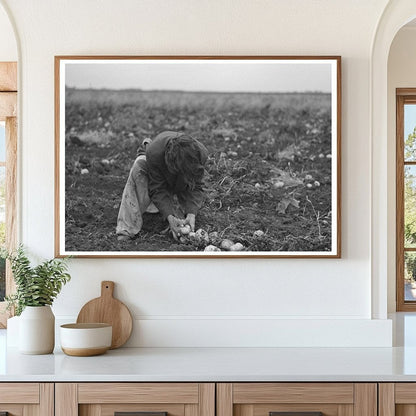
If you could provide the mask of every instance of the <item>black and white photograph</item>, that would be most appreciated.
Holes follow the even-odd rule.
[[[56,256],[105,257],[340,257],[340,57],[65,57],[55,57],[56,85],[55,117],[56,123]]]

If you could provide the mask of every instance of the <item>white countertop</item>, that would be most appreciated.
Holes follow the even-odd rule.
[[[153,382],[176,381],[181,382],[266,381],[416,381],[416,348],[397,348],[121,348],[96,357],[70,357],[57,350],[51,355],[23,355],[10,348],[0,357],[0,381],[20,381],[59,382],[70,381],[77,382],[100,381]]]
[[[96,357],[74,357],[66,356],[57,345],[54,354],[46,355],[24,355],[19,353],[15,347],[6,347],[6,330],[0,330],[0,381],[73,382],[176,382],[241,382],[342,381],[361,382],[416,381],[416,335],[416,314],[395,314],[394,321],[395,347],[391,348],[121,348]]]

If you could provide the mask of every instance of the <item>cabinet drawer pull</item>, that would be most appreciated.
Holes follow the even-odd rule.
[[[167,416],[168,412],[160,412],[142,411],[139,411],[135,412],[116,412],[115,411],[114,416]]]
[[[269,416],[323,416],[322,412],[317,412],[311,411],[313,412],[291,411],[286,411],[284,412],[269,412]]]

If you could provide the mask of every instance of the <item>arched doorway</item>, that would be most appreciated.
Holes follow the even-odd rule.
[[[392,138],[388,134],[389,107],[388,102],[388,60],[390,48],[394,38],[401,28],[416,17],[416,3],[412,0],[399,0],[388,4],[380,20],[374,39],[371,58],[371,119],[372,155],[371,163],[372,179],[372,192],[371,196],[372,210],[371,238],[372,270],[372,317],[378,319],[385,319],[387,315],[387,299],[394,289],[392,285],[392,271],[395,267],[395,235],[392,236],[392,223],[395,217],[395,192],[391,177],[391,153],[389,156],[389,142]]]

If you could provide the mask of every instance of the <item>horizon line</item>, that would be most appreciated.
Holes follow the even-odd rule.
[[[95,87],[80,87],[65,85],[65,89],[72,89],[81,91],[83,90],[106,91],[122,92],[125,91],[133,91],[149,93],[154,92],[184,93],[200,93],[223,94],[309,94],[332,94],[332,91],[309,90],[299,91],[292,90],[282,91],[226,91],[204,90],[179,90],[171,89],[173,90],[163,89],[149,89],[149,90],[138,88],[130,87],[132,88],[115,88],[103,87],[99,88]]]

